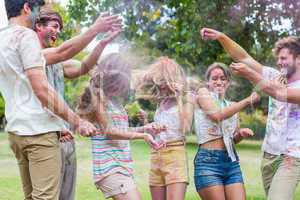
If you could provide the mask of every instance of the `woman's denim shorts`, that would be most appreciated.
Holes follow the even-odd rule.
[[[210,150],[202,148],[199,148],[194,160],[194,179],[196,190],[199,191],[206,187],[220,185],[227,185],[237,183],[243,183],[243,179],[242,174],[240,167],[239,161],[232,162],[226,150]]]

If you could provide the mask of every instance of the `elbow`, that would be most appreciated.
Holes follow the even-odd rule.
[[[62,62],[70,59],[74,57],[72,56],[75,56],[75,54],[72,54],[72,50],[70,49],[66,50],[65,50],[60,53],[59,52],[58,58],[59,62]]]

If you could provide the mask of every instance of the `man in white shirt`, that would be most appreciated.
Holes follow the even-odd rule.
[[[264,187],[269,200],[292,200],[297,186],[300,180],[300,103],[295,96],[295,91],[300,89],[300,39],[295,37],[288,37],[278,40],[275,45],[274,51],[280,71],[273,68],[263,66],[253,58],[241,47],[224,34],[212,29],[205,28],[201,30],[201,34],[204,39],[208,39],[217,40],[234,60],[241,63],[232,63],[231,68],[234,73],[242,75],[255,83],[272,97],[269,98],[269,110],[265,137],[262,149],[264,153],[261,169]],[[276,87],[281,89],[282,94],[274,91]],[[293,94],[289,96],[289,89]],[[273,84],[266,84],[268,82]]]
[[[41,47],[36,33],[31,29],[38,14],[40,7],[45,4],[43,0],[6,0],[5,5],[10,25],[0,30],[0,89],[5,101],[5,114],[7,121],[6,131],[9,132],[9,137],[10,145],[17,159],[20,171],[25,199],[58,199],[59,189],[59,181],[61,165],[61,159],[57,132],[61,131],[63,127],[63,123],[62,119],[66,121],[76,129],[81,135],[88,136],[96,133],[96,128],[90,123],[79,118],[57,94],[49,84],[45,72],[45,63],[49,64],[56,63],[71,58],[80,51],[100,32],[105,32],[115,26],[119,26],[117,18],[113,16],[109,17],[99,18],[95,22],[84,35],[78,36],[64,43],[59,48],[50,48],[42,54]]]

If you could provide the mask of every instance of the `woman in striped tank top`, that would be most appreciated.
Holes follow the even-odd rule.
[[[134,139],[143,139],[154,148],[158,148],[157,142],[153,138],[152,134],[156,134],[165,128],[153,124],[149,124],[143,127],[133,128],[129,129],[128,116],[123,105],[124,100],[128,97],[130,86],[131,71],[128,63],[122,55],[118,54],[109,54],[100,63],[93,74],[89,85],[82,96],[77,110],[81,116],[86,118],[97,126],[102,131],[91,138],[92,142],[93,168],[93,176],[96,187],[101,190],[106,198],[112,198],[115,200],[137,200],[141,199],[140,195],[136,187],[133,177],[133,162],[131,157],[131,153],[129,140]]]

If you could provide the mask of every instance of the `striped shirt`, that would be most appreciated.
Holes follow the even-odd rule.
[[[92,143],[93,167],[93,175],[95,183],[100,181],[104,178],[112,174],[116,173],[120,173],[129,176],[133,176],[133,162],[131,156],[130,144],[129,140],[113,140],[104,135],[99,135],[91,137]],[[122,106],[116,106],[113,102],[109,101],[107,105],[106,110],[109,119],[109,127],[113,128],[117,128],[126,132],[129,126],[128,120],[128,116],[126,112]]]

